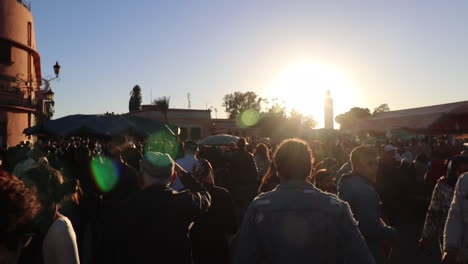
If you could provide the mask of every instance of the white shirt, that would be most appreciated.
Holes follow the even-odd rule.
[[[43,242],[42,250],[43,254],[43,260],[45,264],[61,264],[65,263],[74,264],[80,264],[79,256],[75,233],[72,225],[69,219],[63,215],[59,215],[59,218],[55,220],[48,230]]]
[[[188,172],[192,173],[193,168],[198,162],[198,160],[196,156],[192,154],[186,154],[184,157],[177,160],[175,162]],[[173,189],[177,191],[181,191],[181,190],[185,189],[185,187],[182,183],[178,175],[170,186]]]

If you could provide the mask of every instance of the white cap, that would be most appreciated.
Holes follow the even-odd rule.
[[[158,178],[170,178],[174,171],[174,162],[172,158],[168,154],[164,154],[159,152],[146,152],[142,160],[142,167],[144,171],[153,177]]]

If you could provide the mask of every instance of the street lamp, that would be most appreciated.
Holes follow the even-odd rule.
[[[58,60],[54,66],[53,65],[55,76],[56,74],[56,78],[58,78],[58,74],[59,76],[61,66],[58,64]]]

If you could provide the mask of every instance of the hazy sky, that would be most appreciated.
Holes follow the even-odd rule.
[[[218,109],[218,117],[225,116],[222,101],[223,95],[236,91],[253,91],[263,97],[275,98],[273,83],[295,65],[316,64],[340,73],[335,78],[346,80],[342,87],[331,90],[335,101],[335,114],[339,114],[354,106],[373,108],[386,102],[392,110],[467,100],[468,66],[468,1],[416,1],[404,0],[380,1],[376,0],[362,1],[306,1],[216,0],[211,1],[197,0],[136,0],[132,1],[86,0],[74,1],[52,0],[32,1],[38,49],[41,55],[43,77],[52,74],[52,66],[57,59],[62,66],[61,82],[52,84],[56,94],[56,117],[79,113],[128,112],[129,92],[136,83],[143,89],[143,103],[149,103],[151,89],[153,99],[162,96],[171,96],[171,107],[187,108],[187,93],[191,93],[192,108],[201,109],[212,106]],[[322,107],[325,79],[318,84],[313,81],[310,89],[285,86],[280,94],[288,105],[313,114],[322,127]],[[308,105],[315,110],[306,111]]]

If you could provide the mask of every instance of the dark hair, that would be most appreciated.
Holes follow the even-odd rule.
[[[375,151],[370,147],[363,146],[359,146],[352,150],[350,157],[352,168],[356,168],[361,164],[367,160],[373,157],[374,158],[377,156]]]
[[[273,162],[271,162],[269,167],[262,179],[260,185],[258,189],[258,193],[266,192],[270,191],[276,187],[276,186],[279,182],[279,178],[277,174],[276,168]]]
[[[295,138],[292,139],[288,139],[282,142],[279,146],[274,155],[274,162],[278,173],[281,178],[289,179],[293,179],[304,180],[310,175],[312,167],[312,162],[313,158],[311,149],[305,141]]]
[[[314,184],[323,180],[326,178],[331,177],[331,173],[327,170],[325,169],[321,169],[314,173],[313,180]]]
[[[464,164],[468,164],[468,156],[460,155],[458,155],[454,157],[448,162],[446,177],[446,182],[450,185],[455,186],[458,179],[457,175],[455,175],[455,171],[462,165]]]
[[[330,172],[334,166],[336,170],[337,168],[338,170],[338,162],[333,158],[328,158],[330,157],[326,158],[320,162],[318,163],[314,166],[314,170],[316,171],[324,169],[328,170]]]
[[[240,138],[239,139],[237,143],[237,147],[242,150],[245,150],[246,148],[246,139],[242,137]]]
[[[266,160],[271,160],[270,155],[270,151],[268,147],[263,143],[258,143],[253,153],[254,156],[258,155],[257,154],[264,158],[268,159]]]
[[[129,146],[127,146],[122,152],[121,154],[122,160],[136,170],[139,171],[140,167],[140,161],[143,157],[142,153],[137,149],[133,147]]]
[[[53,168],[46,164],[39,164],[39,165],[28,170],[25,174],[23,179],[27,182],[29,181],[36,186],[38,193],[40,199],[43,207],[49,207],[54,204],[58,204],[67,199],[72,200],[77,203],[78,201],[79,185],[77,180],[64,181],[64,177],[62,176],[61,172]]]
[[[196,142],[189,140],[184,143],[184,150],[187,151],[192,152],[192,153],[197,151],[198,149],[198,144]]]
[[[36,196],[31,190],[26,187],[24,183],[15,176],[12,176],[5,172],[0,170],[0,244],[5,243],[8,249],[13,250],[17,249],[19,240],[28,230],[27,228],[37,214],[40,209],[40,203]],[[15,228],[11,230],[13,222]]]

